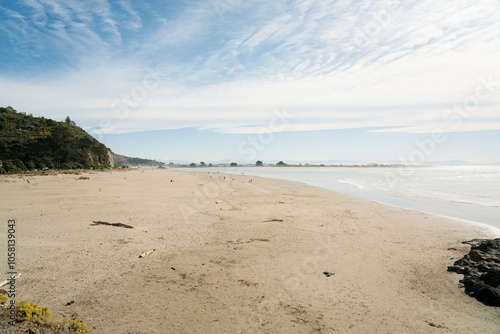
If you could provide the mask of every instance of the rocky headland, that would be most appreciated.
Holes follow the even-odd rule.
[[[465,293],[477,299],[487,305],[494,306],[500,306],[500,238],[494,239],[475,239],[468,241],[462,243],[471,245],[471,249],[469,253],[465,255],[462,259],[456,261],[453,266],[449,266],[448,270],[459,274],[463,274],[464,278],[460,281],[465,289]]]

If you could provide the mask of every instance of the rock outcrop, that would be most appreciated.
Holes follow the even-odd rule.
[[[448,270],[459,274],[463,274],[464,278],[460,281],[463,285],[465,289],[465,293],[477,299],[486,305],[495,306],[500,306],[500,238],[494,239],[474,239],[462,243],[471,245],[471,249],[469,253],[465,255],[462,259],[456,261],[453,266],[449,266]]]

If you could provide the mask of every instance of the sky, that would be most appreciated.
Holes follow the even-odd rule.
[[[328,161],[393,162],[412,163],[461,160],[477,163],[500,162],[500,0],[406,1],[384,0],[279,0],[275,1],[217,0],[142,0],[22,0],[16,1],[0,0],[0,106],[12,106],[18,111],[63,121],[67,116],[115,152],[126,155],[175,162],[223,161],[275,163],[280,160],[300,163]]]

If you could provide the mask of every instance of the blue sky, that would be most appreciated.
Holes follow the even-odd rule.
[[[0,0],[0,105],[10,105],[20,111],[61,120],[68,116],[117,153],[173,161],[254,161],[258,159],[270,162],[281,160],[308,162],[332,160],[385,161],[423,161],[466,160],[480,163],[500,160],[500,0],[410,1],[341,0],[335,1],[274,1],[212,0],[199,1],[65,0]]]

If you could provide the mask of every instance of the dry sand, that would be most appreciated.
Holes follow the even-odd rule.
[[[153,170],[137,170],[125,172],[100,172],[85,174],[88,180],[80,180],[78,175],[29,176],[29,183],[18,176],[0,177],[0,224],[1,245],[5,245],[7,219],[17,220],[18,267],[23,274],[17,284],[18,300],[28,300],[47,306],[56,313],[67,315],[76,313],[90,326],[92,333],[372,333],[500,333],[500,308],[487,307],[465,294],[457,285],[462,277],[445,269],[469,250],[461,241],[474,238],[498,236],[498,232],[484,227],[384,205],[296,183],[245,176]],[[90,224],[96,220],[133,225],[133,229]],[[6,251],[0,253],[2,276],[6,271]],[[140,259],[140,253],[152,249],[156,251]],[[336,273],[330,277],[323,275],[325,271]]]

